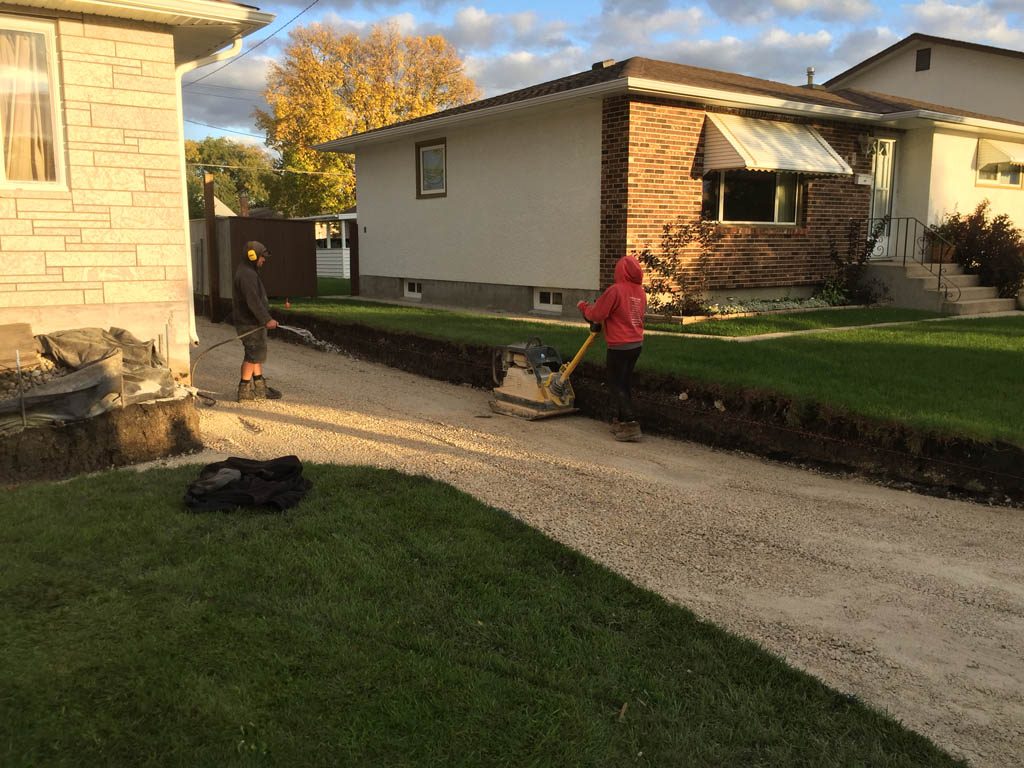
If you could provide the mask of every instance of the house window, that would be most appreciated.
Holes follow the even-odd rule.
[[[796,173],[735,170],[711,172],[704,177],[702,215],[706,219],[725,222],[748,223],[796,224],[798,193],[798,177]]]
[[[543,288],[534,289],[534,309],[544,311],[562,312],[563,296],[562,292],[551,289]]]
[[[977,177],[979,184],[1013,187],[1021,187],[1022,171],[1021,166],[1008,163],[990,163],[979,168]]]
[[[916,50],[916,58],[915,71],[925,71],[930,69],[931,49],[929,48],[925,48]]]
[[[416,144],[416,168],[417,198],[445,197],[447,192],[446,179],[446,140],[442,138],[426,142],[420,142]]]
[[[404,297],[412,299],[422,299],[422,281],[407,279],[403,281],[404,285]]]
[[[2,181],[9,185],[22,186],[26,183],[62,183],[62,151],[56,99],[59,91],[55,78],[54,65],[56,60],[53,26],[49,23],[3,17],[0,23],[0,151],[2,155]]]

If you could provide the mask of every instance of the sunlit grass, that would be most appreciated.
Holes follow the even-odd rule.
[[[642,589],[502,513],[438,482],[368,467],[308,466],[313,488],[304,502],[288,512],[189,513],[182,504],[183,491],[198,469],[111,472],[70,482],[25,486],[8,492],[0,509],[0,642],[0,764],[7,766],[505,766],[916,766],[938,768],[959,764],[922,737],[743,641]]]

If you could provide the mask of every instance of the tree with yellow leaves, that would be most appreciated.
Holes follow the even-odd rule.
[[[441,36],[418,37],[402,35],[394,24],[374,26],[366,37],[343,32],[333,25],[317,23],[293,31],[281,62],[271,63],[265,95],[271,111],[256,110],[257,123],[267,134],[267,144],[280,153],[282,167],[303,172],[286,174],[274,202],[275,207],[294,217],[340,211],[354,204],[355,180],[352,155],[318,152],[313,145],[464,104],[480,97],[474,82],[465,75],[463,65],[452,46]]]

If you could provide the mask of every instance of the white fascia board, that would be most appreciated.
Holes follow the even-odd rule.
[[[313,146],[315,150],[348,153],[354,152],[358,147],[388,142],[425,132],[435,132],[439,130],[475,121],[533,108],[576,99],[607,95],[625,90],[625,79],[619,79],[543,96],[416,122],[334,140]]]
[[[1015,136],[1024,136],[1024,125],[1009,123],[993,120],[943,113],[930,110],[911,110],[898,113],[891,113],[883,116],[883,122],[894,123],[915,123],[919,121],[928,124],[942,123],[955,126],[960,130],[971,133],[997,133]]]
[[[811,116],[856,121],[876,122],[883,116],[878,113],[846,108],[829,106],[736,92],[732,92],[683,84],[675,84],[662,81],[634,78],[628,78],[628,89],[630,93],[687,98],[703,103],[736,108],[754,108],[759,110],[776,112],[781,114]]]
[[[73,12],[161,23],[178,26],[183,16],[194,22],[216,25],[239,25],[254,31],[271,23],[275,15],[231,2],[215,2],[211,0],[5,0],[8,4]]]

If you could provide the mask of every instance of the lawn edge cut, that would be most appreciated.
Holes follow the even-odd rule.
[[[0,440],[0,483],[9,484],[40,480],[57,480],[88,472],[98,471],[198,451],[203,447],[199,432],[199,415],[192,396],[185,398],[144,402],[110,410],[97,416],[80,421],[31,427]]]
[[[745,451],[773,459],[802,464],[834,472],[852,472],[890,483],[908,484],[921,492],[960,496],[993,503],[1024,504],[1024,448],[1002,441],[988,442],[858,415],[817,403],[796,401],[778,393],[716,384],[639,371],[634,376],[633,392],[637,415],[645,431],[702,443],[717,448]],[[363,359],[434,379],[486,389],[492,388],[491,348],[402,333],[365,325],[334,323],[305,313],[289,311],[288,322],[310,330],[316,337]],[[584,362],[571,378],[582,415],[608,421],[611,415],[603,368]],[[296,343],[287,333],[276,338]]]

